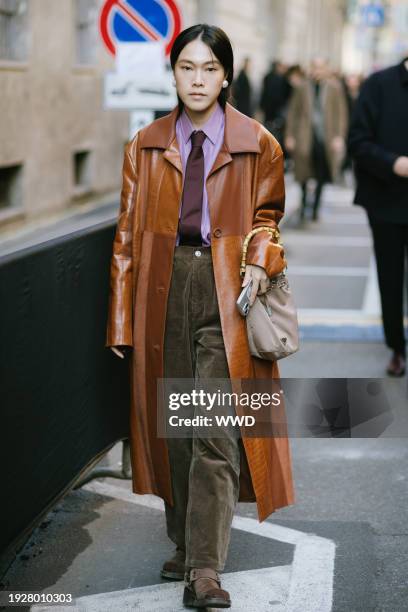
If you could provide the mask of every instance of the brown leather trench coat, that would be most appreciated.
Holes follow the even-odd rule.
[[[169,463],[166,439],[156,437],[157,378],[163,378],[163,348],[168,291],[170,286],[182,188],[182,167],[175,130],[178,107],[171,112],[142,129],[126,147],[123,168],[123,181],[119,217],[113,246],[106,347],[124,345],[133,347],[129,359],[131,396],[130,418],[133,491],[139,494],[154,493],[173,505]],[[276,227],[284,212],[284,180],[282,151],[274,137],[258,122],[243,115],[227,102],[225,113],[225,128],[224,141],[206,181],[210,211],[212,260],[224,342],[231,379],[279,378],[278,363],[252,358],[248,348],[245,321],[238,312],[235,303],[241,289],[239,270],[242,246],[245,235],[253,228],[262,225]],[[240,501],[257,501],[259,521],[263,520],[276,509],[294,503],[290,451],[287,436],[243,439],[241,450]],[[247,263],[261,265],[271,277],[283,270],[285,264],[283,248],[273,242],[267,231],[256,234],[250,242],[247,254]]]

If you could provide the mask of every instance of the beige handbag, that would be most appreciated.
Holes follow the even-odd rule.
[[[261,359],[275,361],[290,355],[299,350],[298,323],[296,310],[285,271],[269,279],[269,287],[266,293],[257,295],[246,316],[246,322],[249,345],[251,355]],[[267,230],[279,242],[279,230],[265,226],[261,226],[248,233],[244,240],[240,270],[241,277],[245,276],[246,256],[249,241],[255,233]]]

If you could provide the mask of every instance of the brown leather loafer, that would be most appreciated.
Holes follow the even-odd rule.
[[[167,579],[174,580],[183,580],[185,575],[185,551],[177,548],[175,553],[172,558],[165,562],[162,567],[161,574],[162,577]]]
[[[396,352],[394,352],[387,367],[387,375],[395,377],[402,377],[405,373],[406,362],[403,355]]]
[[[184,590],[183,603],[186,607],[199,608],[231,608],[231,603],[229,593],[221,588],[221,581],[218,573],[210,568],[205,568],[201,569],[193,568],[186,575],[186,586]]]

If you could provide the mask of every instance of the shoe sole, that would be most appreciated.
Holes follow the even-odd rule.
[[[184,571],[183,573],[167,571],[165,570],[161,570],[161,577],[162,577],[166,579],[180,581],[184,580]]]
[[[185,587],[184,592],[183,599],[183,603],[186,607],[197,608],[231,608],[231,601],[217,598],[207,598],[200,600],[195,598],[195,596],[189,588]]]

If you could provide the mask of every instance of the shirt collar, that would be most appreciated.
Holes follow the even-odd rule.
[[[224,124],[224,113],[218,101],[212,114],[203,126],[200,127],[200,130],[204,131],[204,132],[210,141],[215,144],[219,131]],[[195,129],[184,107],[179,117],[182,136],[186,144],[189,139],[191,134]]]
[[[408,85],[408,71],[406,67],[405,68],[405,63],[408,59],[408,57],[407,57],[403,59],[399,66],[400,70],[401,83],[402,81],[403,85]]]

